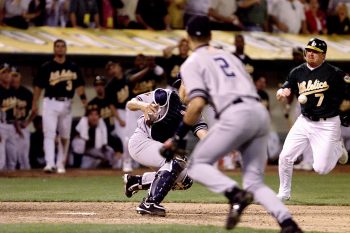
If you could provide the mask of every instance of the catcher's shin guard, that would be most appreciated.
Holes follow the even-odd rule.
[[[184,162],[175,159],[170,161],[171,165],[171,171],[166,170],[162,170],[158,171],[153,182],[152,182],[149,194],[147,201],[158,204],[162,202],[165,197],[172,188],[173,187],[176,180],[179,175],[184,168]]]

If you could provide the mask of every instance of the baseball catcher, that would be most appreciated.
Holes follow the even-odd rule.
[[[141,176],[134,176],[127,174],[124,175],[125,190],[125,195],[130,197],[139,190],[145,189],[149,189],[148,195],[137,208],[137,213],[153,215],[166,216],[166,209],[160,204],[171,189],[184,190],[192,186],[192,180],[187,176],[186,161],[184,154],[185,142],[181,142],[181,153],[171,153],[166,160],[161,156],[159,151],[163,144],[163,142],[173,135],[182,119],[186,109],[177,92],[166,89],[156,89],[154,91],[139,95],[127,103],[127,107],[133,111],[141,110],[144,114],[138,119],[137,127],[129,142],[129,152],[133,159],[144,166],[159,168],[157,172],[149,172],[145,173]],[[194,134],[200,138],[204,136],[207,130],[207,124],[201,119],[191,128]]]

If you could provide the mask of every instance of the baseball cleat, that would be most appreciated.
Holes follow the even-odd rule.
[[[281,201],[283,202],[288,201],[290,200],[290,196],[279,194],[277,194],[277,198]]]
[[[61,168],[57,168],[57,172],[58,174],[62,174],[66,173],[66,169],[63,167]]]
[[[311,170],[313,170],[313,168],[312,164],[307,163],[303,162],[302,162],[298,164],[293,166],[295,170],[313,171]]]
[[[254,199],[253,194],[244,190],[239,190],[230,200],[230,208],[229,213],[227,218],[226,227],[228,230],[232,229],[237,225],[240,220],[240,218],[245,208],[252,203]],[[234,189],[238,190],[237,188]]]
[[[131,173],[133,170],[132,165],[132,161],[128,160],[124,160],[126,161],[123,161],[123,166],[122,168],[123,172],[127,173]]]
[[[54,173],[56,170],[54,167],[47,165],[43,168],[43,171],[46,173]]]
[[[280,233],[303,233],[303,232],[297,224],[296,222],[295,222],[291,219],[287,219],[285,220],[280,224],[281,228],[281,229]]]
[[[342,154],[338,161],[340,164],[346,164],[348,161],[348,152],[345,147],[343,140],[341,140]]]
[[[166,216],[166,212],[165,208],[161,205],[155,203],[151,203],[146,201],[143,201],[137,208],[137,213],[141,214],[142,215],[148,214],[149,215],[159,216],[164,217]]]
[[[137,176],[133,176],[128,174],[124,174],[123,177],[124,187],[125,195],[129,198],[131,197],[140,190],[139,187],[139,177]]]

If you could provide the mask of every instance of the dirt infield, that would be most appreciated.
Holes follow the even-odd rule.
[[[168,203],[164,204],[168,211],[166,218],[159,217],[142,216],[136,213],[135,208],[138,203],[94,202],[47,202],[43,203],[33,202],[0,202],[0,223],[85,223],[108,224],[177,224],[210,225],[223,226],[227,212],[227,205],[223,204],[190,204]],[[350,207],[320,206],[288,206],[303,228],[308,231],[335,232],[350,232]],[[255,205],[251,205],[247,210],[239,226],[270,229],[278,229],[278,226],[271,216],[269,216],[261,206]]]
[[[167,218],[158,217],[142,216],[136,213],[135,209],[138,203],[104,202],[0,202],[0,224],[5,223],[85,223],[108,224],[183,224],[223,226],[225,221],[228,205],[222,204],[164,203],[164,205],[167,210]],[[290,205],[288,206],[295,218],[306,231],[335,232],[350,232],[350,206],[306,206]],[[279,227],[272,217],[260,206],[256,205],[250,205],[245,213],[239,226],[269,229],[279,229]],[[121,175],[121,171],[103,170],[92,171],[74,170],[68,170],[68,173],[62,176],[99,176]],[[0,177],[28,177],[61,176],[63,175],[53,174],[47,175],[38,170],[34,171],[6,172],[0,173]],[[341,173],[349,173],[350,166],[339,166],[332,172]],[[277,166],[272,166],[267,169],[267,173],[277,173]],[[143,171],[138,169],[137,174]]]

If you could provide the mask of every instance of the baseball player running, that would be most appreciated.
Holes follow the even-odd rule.
[[[192,180],[187,176],[186,163],[180,156],[167,160],[162,157],[159,151],[166,139],[173,135],[178,125],[182,120],[185,108],[178,94],[174,91],[159,88],[154,91],[139,95],[127,103],[127,107],[133,111],[141,110],[143,114],[138,120],[136,129],[129,141],[129,148],[130,154],[134,160],[147,167],[160,168],[157,172],[149,172],[139,176],[124,175],[125,189],[126,196],[131,197],[131,195],[141,189],[146,189],[150,188],[148,195],[137,208],[137,213],[144,214],[166,216],[165,208],[160,204],[171,189],[188,189],[192,184]],[[207,130],[207,125],[201,119],[191,127],[194,134],[200,138],[204,137]]]
[[[283,203],[277,198],[275,193],[263,183],[264,170],[267,159],[267,142],[270,122],[267,110],[260,102],[254,85],[251,78],[245,69],[241,61],[228,52],[209,46],[211,35],[208,18],[199,16],[191,19],[186,29],[193,52],[181,67],[181,72],[186,90],[187,98],[189,102],[188,107],[183,119],[176,132],[175,136],[164,143],[164,147],[170,150],[185,136],[192,125],[196,122],[207,103],[211,104],[215,110],[218,120],[216,124],[210,129],[206,137],[197,144],[191,155],[188,167],[188,174],[194,180],[204,185],[213,192],[225,195],[228,199],[230,208],[226,224],[227,229],[233,229],[239,221],[244,209],[254,200],[264,206],[266,210],[276,218],[282,229],[281,233],[298,233],[302,232],[298,226],[292,219],[291,214]],[[242,177],[244,189],[239,188],[237,182],[231,179],[214,167],[214,163],[226,154],[236,149],[242,153]]]
[[[45,89],[42,111],[44,136],[44,146],[46,166],[44,167],[44,171],[49,173],[53,172],[57,169],[57,173],[66,173],[65,167],[69,145],[72,117],[71,113],[72,103],[72,99],[76,91],[80,98],[84,106],[86,106],[86,97],[84,87],[84,81],[80,70],[77,65],[70,61],[66,58],[67,46],[64,40],[59,39],[54,42],[53,51],[54,49],[54,59],[45,63],[40,68],[37,76],[34,80],[34,90],[32,111],[37,113],[38,107],[38,103],[42,90]],[[62,148],[59,147],[59,152],[55,163],[55,145],[56,131],[58,131]]]
[[[312,38],[306,45],[304,54],[306,62],[298,66],[291,71],[281,89],[278,90],[276,96],[278,101],[285,101],[292,93],[296,95],[301,106],[301,114],[297,119],[288,134],[279,158],[279,170],[280,184],[278,196],[281,200],[289,200],[291,193],[291,184],[293,168],[293,164],[299,155],[303,153],[308,146],[311,145],[313,157],[313,169],[320,174],[328,174],[336,165],[337,161],[342,164],[346,163],[348,159],[348,154],[342,143],[340,126],[339,109],[350,83],[350,77],[338,68],[331,65],[325,61],[327,46],[326,42],[317,38]]]

